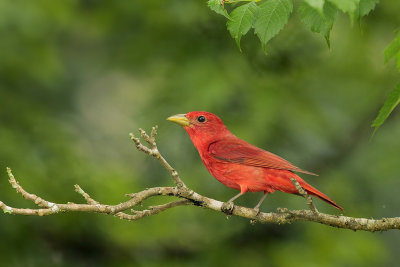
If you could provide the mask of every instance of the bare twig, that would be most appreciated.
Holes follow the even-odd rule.
[[[89,196],[89,194],[88,194],[84,191],[83,190],[80,186],[76,184],[75,186],[75,190],[78,194],[82,195],[88,204],[94,205],[98,205],[100,203],[96,201]]]
[[[25,191],[19,184],[15,178],[10,168],[7,167],[7,173],[9,177],[9,182],[13,188],[25,198],[25,199],[33,201],[35,204],[41,207],[46,208],[53,208],[55,203],[49,202],[39,197],[34,194],[31,194]],[[57,211],[56,207],[55,208]]]
[[[290,178],[290,179],[295,186],[301,196],[302,196],[306,199],[306,203],[315,214],[319,213],[318,212],[317,208],[315,206],[311,197],[298,182],[298,181],[293,178]]]
[[[129,220],[135,220],[148,216],[154,215],[159,213],[163,211],[174,207],[193,204],[190,200],[184,199],[180,200],[179,200],[160,205],[154,206],[150,206],[148,210],[139,211],[135,210],[131,210],[131,212],[135,214],[134,215],[130,215],[125,213],[117,213],[116,215],[122,219]]]
[[[135,137],[133,133],[130,133],[131,140],[133,140],[138,150],[143,152],[156,158],[162,165],[171,175],[173,179],[174,182],[178,188],[187,188],[186,186],[180,178],[178,174],[171,166],[162,156],[159,152],[157,146],[156,147],[155,137],[157,133],[158,126],[156,126],[152,128],[151,137],[148,136],[145,131],[140,128],[139,131],[140,132],[143,139],[153,147],[151,149],[141,144],[140,139],[136,137]]]
[[[155,139],[157,131],[157,127],[153,127],[150,136],[144,131],[140,129],[141,136],[151,147],[144,146],[141,142],[140,139],[131,134],[131,138],[134,142],[138,150],[143,152],[156,158],[160,163],[170,174],[176,186],[174,187],[155,187],[131,194],[126,195],[131,198],[116,205],[110,205],[102,204],[95,200],[77,185],[75,187],[76,192],[83,196],[87,204],[78,204],[72,203],[62,204],[52,203],[41,198],[24,190],[19,184],[12,173],[11,169],[7,168],[10,184],[25,198],[35,203],[39,208],[35,209],[11,207],[0,201],[0,208],[5,214],[24,215],[52,215],[61,212],[92,212],[112,215],[125,220],[137,220],[149,216],[155,215],[161,212],[177,206],[190,205],[200,206],[215,211],[220,212],[224,203],[201,195],[186,187],[175,170],[167,163],[158,150]],[[312,202],[312,199],[298,183],[297,180],[292,181],[301,195],[305,197],[311,210],[298,210],[278,209],[278,212],[265,213],[261,212],[257,213],[254,209],[239,206],[235,206],[232,212],[232,216],[238,216],[249,219],[253,222],[265,223],[288,224],[297,221],[309,221],[345,229],[371,231],[384,231],[392,229],[400,229],[400,217],[376,219],[357,218],[333,215],[318,212]],[[179,200],[170,202],[165,204],[157,205],[141,211],[132,209],[148,198],[167,195],[182,198]]]

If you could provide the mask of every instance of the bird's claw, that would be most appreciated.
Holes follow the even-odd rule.
[[[232,214],[234,207],[234,203],[229,201],[224,203],[223,204],[221,207],[221,211],[228,215],[232,215]]]

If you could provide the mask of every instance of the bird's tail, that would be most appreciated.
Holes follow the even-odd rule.
[[[327,196],[315,188],[308,184],[304,181],[299,181],[300,184],[307,192],[308,193],[326,202],[339,210],[343,211],[343,208],[336,203]]]

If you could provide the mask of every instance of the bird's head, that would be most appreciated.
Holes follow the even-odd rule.
[[[187,131],[193,141],[193,138],[199,139],[198,138],[202,139],[202,141],[206,141],[206,139],[214,138],[217,136],[225,135],[230,133],[220,118],[214,114],[208,112],[202,111],[195,111],[184,114],[179,114],[171,116],[166,119],[180,125]]]

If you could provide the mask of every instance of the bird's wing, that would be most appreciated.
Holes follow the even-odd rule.
[[[287,170],[304,173],[312,175],[316,175],[316,174],[300,169],[284,159],[274,154],[259,148],[244,141],[240,139],[236,138],[229,138],[216,141],[210,144],[208,148],[208,152],[212,155],[211,156],[219,160],[229,162],[242,164],[246,165],[276,169]]]

